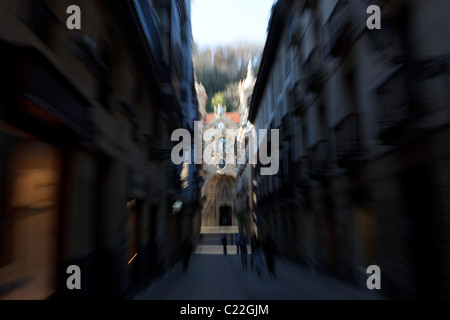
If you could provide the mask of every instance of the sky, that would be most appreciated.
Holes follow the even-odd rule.
[[[192,0],[191,15],[194,41],[201,47],[233,44],[241,42],[259,44],[265,44],[266,32],[270,16],[272,6],[275,0]]]

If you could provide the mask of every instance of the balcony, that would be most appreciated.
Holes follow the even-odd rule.
[[[294,106],[293,110],[295,115],[300,116],[308,105],[307,96],[306,91],[303,85],[300,81],[297,81],[294,86],[292,92],[293,106]]]
[[[324,176],[329,169],[329,163],[328,140],[320,140],[311,148],[310,169],[310,173],[311,177],[315,179],[319,179]]]
[[[133,0],[134,6],[137,14],[140,21],[141,26],[145,36],[150,50],[162,75],[166,75],[167,71],[164,70],[163,66],[165,65],[164,58],[164,54],[161,43],[160,31],[159,28],[160,20],[155,9],[152,6],[150,1],[146,0]]]
[[[32,128],[37,131],[44,130],[40,134],[56,129],[60,133],[66,132],[78,140],[91,141],[93,132],[92,124],[89,118],[90,103],[73,85],[70,80],[57,69],[50,60],[39,51],[32,47],[15,46],[5,43],[0,43],[0,67],[3,71],[0,81],[0,93],[17,103],[17,108],[8,108],[8,116],[23,123],[27,119],[33,122]],[[44,124],[42,129],[39,123]]]
[[[317,45],[311,52],[308,59],[304,65],[303,70],[306,71],[305,84],[305,88],[309,91],[316,94],[320,92],[323,86],[325,79],[325,73],[322,66],[321,50]]]
[[[351,32],[352,28],[352,24],[350,12],[350,5],[348,1],[340,0],[337,4],[329,19],[327,23],[327,27],[329,35],[329,53],[336,57],[344,55],[348,50],[352,42],[352,36]]]
[[[337,162],[340,167],[345,167],[353,160],[360,150],[360,143],[358,123],[358,114],[351,113],[338,123],[334,129],[335,133]]]
[[[307,89],[311,92],[316,94],[320,92],[323,86],[324,80],[324,73],[321,67],[316,67],[307,75],[306,82]]]
[[[376,89],[377,99],[377,108],[379,111],[379,132],[380,138],[386,142],[391,142],[400,136],[404,136],[412,121],[420,113],[420,106],[413,97],[413,81],[411,75],[411,70],[406,64],[399,68],[386,80]]]

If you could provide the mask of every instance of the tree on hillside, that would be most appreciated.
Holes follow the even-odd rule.
[[[211,99],[211,103],[210,104],[209,109],[213,110],[215,105],[221,104],[227,107],[227,112],[238,111],[240,102],[239,95],[239,82],[232,82],[228,83],[224,91],[220,91],[215,93]]]
[[[193,61],[197,79],[198,82],[204,85],[208,98],[206,105],[207,112],[213,112],[213,108],[214,104],[211,104],[212,97],[217,93],[221,93],[224,100],[224,103],[229,111],[237,110],[239,106],[238,89],[238,83],[246,77],[248,63],[251,58],[254,67],[258,65],[261,57],[263,47],[259,45],[245,45],[243,44],[232,46],[212,48],[200,48],[194,43],[193,56]]]
[[[224,101],[223,93],[222,92],[218,92],[214,94],[214,95],[211,99],[211,105],[212,107],[220,104],[221,105],[226,105]]]

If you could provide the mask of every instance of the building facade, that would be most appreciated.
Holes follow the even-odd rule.
[[[214,119],[212,119],[203,127],[202,134],[202,150],[203,154],[202,175],[204,182],[202,189],[202,226],[237,226],[236,213],[236,181],[237,171],[235,145],[236,135],[229,135],[229,131],[238,132],[239,124],[227,117],[226,106],[219,105],[214,107]]]
[[[279,128],[280,132],[280,172],[273,176],[261,176],[256,169],[256,214],[262,223],[260,229],[275,239],[281,254],[312,268],[365,287],[367,266],[378,265],[381,270],[381,294],[389,298],[448,297],[450,252],[448,214],[448,168],[450,152],[447,142],[449,138],[448,64],[450,49],[447,41],[450,31],[443,13],[449,5],[446,1],[280,1],[274,7],[268,29],[268,37],[250,106],[249,120],[259,129]],[[371,30],[366,26],[368,6],[376,4],[381,8],[381,30]]]
[[[19,1],[0,1],[0,62],[2,71],[0,85],[0,298],[5,299],[90,298],[124,298],[139,285],[162,273],[180,258],[179,245],[184,237],[195,237],[195,199],[198,195],[195,170],[189,173],[189,192],[181,186],[181,168],[170,161],[171,133],[197,117],[191,56],[190,1],[123,1],[111,3],[107,1],[82,1],[23,0]],[[68,265],[80,266],[83,290],[67,290]],[[69,30],[65,24],[69,16],[66,12],[68,5],[77,5],[81,11],[81,29]],[[188,214],[174,210],[173,204],[183,196],[190,201]]]

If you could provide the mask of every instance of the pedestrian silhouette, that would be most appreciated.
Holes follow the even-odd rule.
[[[240,240],[240,243],[241,259],[242,266],[245,270],[247,267],[247,256],[248,252],[247,247],[247,239],[244,235]]]
[[[256,239],[256,234],[252,234],[251,239],[251,243],[250,243],[252,254],[250,258],[251,269],[253,270],[254,266],[254,257],[253,252],[255,251],[255,247],[257,238]]]
[[[259,240],[255,238],[255,242],[254,247],[252,253],[254,268],[255,268],[259,278],[261,278],[262,269],[263,261],[263,256],[262,258],[263,253],[261,249]]]
[[[223,250],[223,254],[226,255],[227,255],[227,239],[226,235],[223,235],[222,240]]]
[[[275,269],[275,263],[274,256],[276,251],[276,247],[272,237],[268,236],[268,237],[264,243],[264,250],[266,261],[267,268],[270,276],[276,276]]]
[[[236,254],[239,255],[240,253],[240,235],[238,232],[235,237],[236,250]]]
[[[183,272],[186,272],[188,268],[190,258],[192,251],[193,248],[192,247],[191,241],[186,237],[183,241],[182,245],[181,245],[183,261]]]

